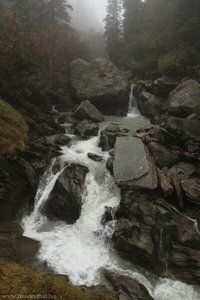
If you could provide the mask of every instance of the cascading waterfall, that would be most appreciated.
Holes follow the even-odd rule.
[[[120,259],[112,248],[109,237],[112,233],[112,224],[109,226],[102,225],[101,221],[106,207],[116,208],[120,201],[120,192],[113,180],[113,178],[107,170],[105,164],[109,156],[108,152],[102,152],[98,145],[99,137],[95,137],[85,141],[81,141],[75,137],[70,147],[62,147],[63,155],[56,160],[55,159],[45,173],[40,183],[36,197],[34,210],[30,215],[23,218],[22,223],[24,231],[24,235],[33,239],[40,241],[41,246],[38,257],[41,261],[46,261],[56,273],[68,275],[70,279],[74,284],[91,286],[102,283],[102,270],[105,269],[135,278],[145,285],[155,300],[200,300],[200,292],[196,287],[190,286],[178,281],[174,281],[167,279],[162,279],[152,280],[153,276],[148,273],[143,274],[139,271],[131,264]],[[71,225],[61,221],[53,222],[48,220],[41,212],[41,210],[53,188],[57,179],[63,170],[63,167],[66,162],[70,164],[74,162],[87,166],[89,170],[85,182],[85,191],[82,197],[82,208],[81,215],[75,224]],[[90,152],[102,155],[104,161],[100,162],[91,161],[86,154]],[[136,118],[137,115],[130,112],[127,118]],[[59,171],[53,166],[60,164]]]
[[[133,92],[134,84],[132,84],[130,88],[129,100],[128,111],[127,117],[132,118],[136,117],[136,116],[140,115],[139,111],[137,107],[137,104],[135,96],[134,97]]]

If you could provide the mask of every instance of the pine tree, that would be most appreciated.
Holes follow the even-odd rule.
[[[141,0],[123,0],[124,14],[124,20],[123,24],[124,28],[124,36],[126,42],[134,37],[132,36],[137,34],[141,31],[142,23],[142,18],[143,4]]]
[[[105,25],[105,34],[107,50],[111,60],[115,63],[117,63],[119,59],[119,50],[122,32],[121,25],[121,13],[122,5],[121,0],[108,0],[107,10],[107,14],[105,20],[104,19]]]

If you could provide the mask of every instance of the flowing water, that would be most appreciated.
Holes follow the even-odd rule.
[[[33,239],[40,241],[41,245],[38,257],[41,261],[46,261],[55,273],[68,275],[70,279],[74,284],[92,286],[103,282],[102,270],[106,269],[138,279],[141,283],[145,285],[155,300],[200,300],[200,291],[195,287],[187,285],[178,281],[156,278],[150,274],[137,269],[131,264],[120,259],[113,249],[109,238],[112,234],[112,224],[104,227],[101,223],[102,217],[105,211],[106,207],[116,208],[120,201],[120,192],[118,188],[115,184],[111,175],[106,169],[105,165],[109,155],[107,152],[102,152],[98,145],[99,137],[95,137],[85,141],[81,140],[74,136],[70,147],[62,147],[63,156],[53,160],[51,165],[46,171],[40,183],[36,197],[34,210],[30,215],[23,218],[22,223],[24,231],[24,235]],[[54,186],[57,179],[63,170],[62,165],[66,162],[70,163],[75,162],[86,166],[90,169],[85,181],[85,191],[82,197],[82,207],[81,216],[75,224],[69,225],[62,221],[53,222],[49,221],[45,216],[41,214],[41,209],[46,201]],[[133,98],[130,97],[130,103],[128,117],[107,117],[105,122],[100,126],[105,127],[109,122],[130,128],[132,132],[142,126],[149,126],[149,121],[140,115],[137,109],[134,105]],[[103,156],[103,162],[96,162],[91,160],[86,156],[89,151]],[[60,169],[55,175],[53,165],[60,163]]]

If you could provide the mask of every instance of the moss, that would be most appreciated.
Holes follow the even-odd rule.
[[[6,156],[12,158],[16,156],[16,152],[19,151],[23,151],[25,147],[25,145],[27,138],[28,127],[26,122],[20,113],[16,110],[10,105],[6,102],[4,100],[0,99],[0,157],[2,156]]]
[[[114,300],[118,299],[116,295],[109,291],[104,289],[100,290],[83,288],[84,287],[75,286],[66,279],[65,277],[45,274],[36,272],[26,267],[20,266],[14,263],[6,263],[0,262],[0,287],[1,295],[23,295],[27,296],[34,295],[49,295],[49,299],[78,300]],[[50,295],[52,296],[50,299]]]

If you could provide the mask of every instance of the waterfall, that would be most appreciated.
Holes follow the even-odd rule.
[[[108,226],[104,226],[101,221],[107,206],[114,210],[119,204],[120,200],[120,192],[106,166],[106,162],[109,156],[108,152],[102,152],[98,145],[99,141],[99,137],[95,137],[85,141],[79,140],[76,136],[72,142],[70,148],[66,147],[62,148],[63,155],[57,159],[53,160],[51,166],[47,168],[46,172],[41,180],[35,200],[35,206],[33,211],[30,215],[23,218],[22,225],[24,232],[24,236],[34,239],[40,242],[41,246],[38,255],[38,260],[45,261],[53,269],[55,273],[67,275],[74,284],[91,286],[104,283],[102,280],[102,270],[107,269],[136,279],[144,285],[155,300],[169,300],[173,299],[180,300],[199,300],[200,292],[193,287],[178,281],[174,281],[167,279],[158,279],[155,283],[155,279],[148,271],[143,274],[130,263],[123,261],[115,252],[110,241],[110,237],[112,234],[112,221]],[[63,170],[63,166],[75,162],[87,166],[89,170],[85,182],[85,191],[82,197],[82,208],[80,217],[75,224],[69,225],[62,221],[49,221],[47,217],[41,214],[41,210],[48,198],[54,186],[57,179]],[[103,156],[102,162],[95,162],[88,158],[87,153],[90,152]]]
[[[135,96],[134,97],[133,92],[134,84],[131,84],[130,94],[129,95],[129,99],[128,112],[127,117],[132,118],[140,116],[140,113],[137,107],[137,102]]]

